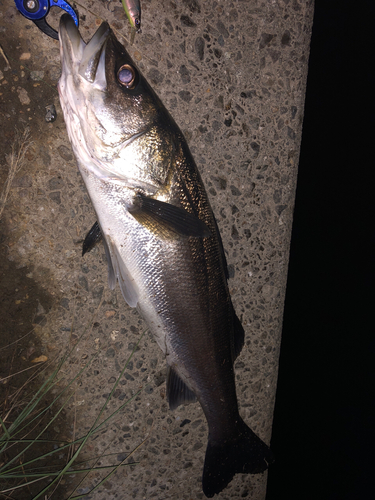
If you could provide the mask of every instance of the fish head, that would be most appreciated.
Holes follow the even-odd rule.
[[[83,40],[71,17],[66,14],[61,17],[59,31],[62,72],[58,87],[68,133],[76,157],[80,166],[92,171],[96,175],[102,177],[115,176],[125,178],[137,174],[128,170],[135,166],[137,151],[133,149],[137,140],[152,129],[165,111],[159,99],[139,71],[123,46],[117,39],[107,23],[103,22],[87,45]]]

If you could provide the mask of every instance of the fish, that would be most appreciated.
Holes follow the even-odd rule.
[[[239,414],[233,365],[244,344],[244,330],[233,306],[229,291],[227,263],[219,230],[201,177],[182,132],[107,23],[103,22],[89,42],[85,43],[70,16],[64,15],[60,19],[59,33],[62,70],[58,91],[70,142],[98,220],[87,239],[87,249],[102,237],[108,263],[108,282],[111,289],[118,283],[127,305],[138,310],[165,356],[167,367],[166,393],[171,411],[182,404],[199,401],[208,424],[208,440],[202,478],[202,490],[208,499],[222,491],[237,473],[263,473],[274,459],[271,450],[247,425]]]

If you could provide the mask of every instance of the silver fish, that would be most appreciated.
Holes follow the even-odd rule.
[[[211,497],[225,488],[236,473],[259,473],[265,471],[273,458],[269,449],[242,420],[238,412],[233,364],[244,343],[244,331],[234,311],[227,285],[227,266],[219,231],[200,176],[183,135],[170,115],[106,23],[101,25],[89,43],[85,45],[70,15],[61,17],[59,35],[61,47],[62,73],[59,83],[60,99],[69,136],[78,165],[97,215],[109,264],[109,285],[113,289],[117,280],[127,304],[138,309],[165,355],[168,368],[167,395],[170,408],[198,399],[210,427],[202,483],[205,496]]]

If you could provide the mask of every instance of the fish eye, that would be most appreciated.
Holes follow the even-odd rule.
[[[134,87],[136,77],[136,73],[134,68],[128,64],[124,64],[124,65],[120,67],[117,73],[117,78],[119,83],[123,86],[129,89],[135,88]]]

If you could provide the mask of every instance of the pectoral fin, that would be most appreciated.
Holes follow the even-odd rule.
[[[129,213],[141,224],[149,230],[157,234],[162,238],[169,238],[178,236],[202,238],[211,236],[211,233],[206,224],[196,216],[179,207],[174,206],[174,205],[138,194],[135,198],[133,207],[129,208]]]

